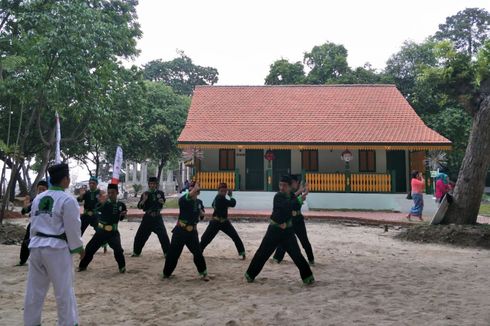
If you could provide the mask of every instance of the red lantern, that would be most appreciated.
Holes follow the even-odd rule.
[[[273,151],[269,150],[265,153],[264,157],[266,160],[271,161],[275,160],[275,155]]]
[[[350,162],[352,160],[353,156],[353,155],[350,151],[346,149],[346,150],[342,152],[341,157],[342,160],[346,162]]]

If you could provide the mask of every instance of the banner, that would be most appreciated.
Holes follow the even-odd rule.
[[[123,162],[123,152],[121,147],[119,145],[116,150],[115,161],[114,160],[113,171],[113,176],[111,182],[111,183],[116,184],[120,183],[119,182],[120,173],[121,169],[121,166]]]
[[[61,138],[60,124],[58,112],[56,111],[55,115],[56,121],[56,145],[55,160],[55,164],[60,164],[61,162],[60,144]]]

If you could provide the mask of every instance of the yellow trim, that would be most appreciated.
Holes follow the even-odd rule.
[[[447,144],[435,145],[370,145],[356,144],[334,145],[310,145],[282,144],[278,145],[272,144],[204,144],[194,143],[192,144],[186,143],[184,144],[178,144],[178,147],[182,149],[194,148],[203,149],[260,149],[269,150],[267,149],[276,150],[322,150],[343,150],[347,149],[360,150],[407,150],[416,151],[439,150],[451,150],[452,146]]]

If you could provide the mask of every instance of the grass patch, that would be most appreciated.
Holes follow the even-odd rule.
[[[351,212],[390,212],[388,213],[399,212],[397,211],[389,210],[385,210],[365,209],[349,209],[345,208],[335,209],[313,208],[309,208],[310,211],[323,211],[327,212],[332,211]]]
[[[482,215],[486,216],[490,216],[490,203],[482,203],[480,207],[480,209],[479,214]]]
[[[176,198],[170,198],[166,200],[164,207],[167,208],[179,208],[178,201],[180,199]]]

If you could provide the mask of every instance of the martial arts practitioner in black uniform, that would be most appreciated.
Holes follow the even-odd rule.
[[[94,229],[97,227],[97,207],[99,203],[100,190],[97,188],[98,184],[98,179],[95,177],[91,177],[89,181],[89,190],[87,191],[81,188],[79,197],[77,198],[78,202],[84,202],[84,211],[80,218],[81,220],[81,230],[82,236],[87,228],[90,224]]]
[[[30,223],[29,223],[23,240],[21,246],[20,254],[20,258],[19,262],[16,266],[23,266],[27,262],[29,255],[29,248],[28,248],[30,236]],[[21,211],[21,214],[24,215],[31,213],[31,202],[29,196],[26,196],[24,200],[24,206]],[[38,181],[37,190],[37,194],[39,194],[47,190],[48,190],[48,184],[45,180]]]
[[[166,200],[165,197],[164,192],[157,189],[158,185],[158,180],[155,176],[148,179],[148,184],[149,190],[143,193],[137,207],[142,209],[145,213],[135,236],[132,257],[139,257],[145,244],[153,231],[158,237],[164,256],[167,255],[170,242],[166,231],[161,213],[161,210]]]
[[[308,261],[310,265],[314,265],[314,257],[312,247],[309,241],[306,229],[304,218],[301,212],[301,207],[297,210],[293,210],[292,215],[292,221],[293,229],[296,235],[305,251]],[[300,181],[298,175],[291,175],[292,183],[291,189],[292,187],[291,197],[295,197],[297,195],[295,193],[299,190],[300,186]],[[284,259],[285,251],[283,247],[279,246],[276,251],[273,257],[274,261],[279,263]],[[306,189],[305,193],[307,194],[308,190]]]
[[[203,281],[209,281],[206,265],[199,242],[198,232],[196,227],[202,212],[198,206],[197,198],[199,191],[199,183],[194,184],[190,183],[189,190],[179,200],[179,216],[176,227],[171,231],[173,233],[171,242],[164,266],[163,273],[163,278],[169,278],[172,274],[176,266],[185,245],[194,256],[194,262]]]
[[[126,270],[125,257],[124,259],[123,250],[121,244],[120,234],[118,230],[118,223],[123,220],[127,213],[127,209],[125,204],[117,200],[118,192],[118,188],[117,184],[109,184],[107,192],[108,198],[103,197],[102,202],[98,209],[98,226],[93,237],[88,243],[85,249],[85,255],[79,264],[79,271],[85,271],[92,260],[94,255],[101,246],[106,243],[113,249],[115,258],[118,264],[119,272],[123,274]]]
[[[201,248],[203,252],[207,246],[212,241],[219,231],[222,231],[232,239],[235,244],[239,256],[243,259],[245,259],[245,249],[243,243],[228,217],[228,208],[236,206],[236,201],[232,196],[232,191],[227,189],[227,183],[221,183],[218,189],[218,193],[213,202],[212,205],[214,209],[213,216],[201,238]],[[230,199],[225,198],[228,195]]]
[[[267,231],[244,276],[248,282],[253,282],[256,277],[260,272],[265,264],[276,248],[280,245],[284,248],[300,271],[301,278],[305,284],[310,284],[314,282],[314,278],[312,272],[308,263],[302,255],[292,227],[292,211],[299,209],[306,197],[304,194],[297,197],[291,197],[291,180],[290,176],[284,176],[280,178],[279,187],[279,192],[275,195],[273,205],[273,210]]]

